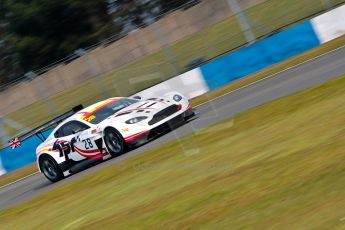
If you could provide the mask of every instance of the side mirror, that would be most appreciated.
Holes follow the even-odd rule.
[[[140,100],[142,98],[140,96],[136,95],[132,97],[132,98]]]

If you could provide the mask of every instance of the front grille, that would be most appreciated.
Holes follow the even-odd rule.
[[[165,123],[162,124],[156,127],[151,130],[150,131],[148,137],[147,137],[149,140],[167,132],[171,129],[170,128],[169,124]]]
[[[150,125],[152,125],[170,116],[178,111],[179,109],[178,105],[172,105],[166,108],[154,115],[152,119],[147,123]]]
[[[177,127],[182,124],[185,121],[183,113],[162,124],[150,130],[148,137],[147,137],[149,140],[167,132]]]

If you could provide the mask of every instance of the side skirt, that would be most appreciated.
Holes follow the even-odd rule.
[[[64,176],[68,176],[68,175],[76,173],[86,169],[97,164],[101,162],[103,162],[103,158],[97,158],[95,159],[87,159],[80,161],[77,162],[72,160],[67,161],[60,164],[59,165],[61,168],[63,172]]]

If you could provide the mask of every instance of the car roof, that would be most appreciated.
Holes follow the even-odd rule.
[[[85,113],[91,113],[102,107],[107,105],[112,102],[118,101],[124,98],[125,97],[112,97],[114,98],[109,98],[105,100],[98,102],[87,107],[79,111],[68,118],[66,119],[57,126],[54,129],[52,133],[52,134],[63,125],[68,122],[71,121],[76,120],[84,123],[90,125],[89,123],[85,122],[82,118]],[[50,134],[49,136],[51,136]]]

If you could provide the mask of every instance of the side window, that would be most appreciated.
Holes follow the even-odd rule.
[[[90,128],[89,126],[85,124],[78,121],[70,121],[59,128],[54,134],[54,136],[58,138],[59,137],[67,136],[80,132],[89,128]]]
[[[61,127],[54,133],[54,137],[58,138],[63,136],[62,131],[62,127]]]

